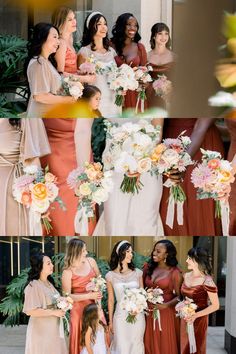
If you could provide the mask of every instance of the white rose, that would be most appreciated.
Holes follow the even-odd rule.
[[[28,166],[24,166],[23,171],[27,174],[33,175],[38,172],[39,168],[37,165],[26,165]]]
[[[101,203],[106,201],[107,200],[109,195],[108,194],[107,190],[104,189],[104,188],[100,188],[92,194],[92,200],[95,202],[100,205]]]
[[[138,166],[137,170],[140,174],[150,171],[152,164],[151,159],[149,158],[145,158],[139,161],[138,162]]]
[[[81,89],[82,88],[75,85],[73,85],[73,86],[69,88],[70,95],[76,99],[77,99],[82,96],[83,92],[83,90]]]
[[[128,172],[133,173],[137,171],[137,161],[130,155],[126,152],[122,152],[121,156],[120,157],[116,162],[114,168],[115,166],[115,171],[119,173],[124,173],[130,171]]]
[[[53,202],[56,198],[58,196],[59,188],[53,183],[46,183],[47,191],[47,195],[50,202]]]
[[[163,153],[161,158],[168,164],[170,165],[174,165],[178,163],[179,157],[178,153],[174,150],[170,149],[168,149]]]
[[[47,212],[48,209],[50,205],[50,203],[48,199],[48,198],[42,201],[34,200],[33,198],[31,206],[32,210],[38,212],[42,214],[46,212]]]

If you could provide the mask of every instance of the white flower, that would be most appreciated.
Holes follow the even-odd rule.
[[[77,99],[82,96],[83,92],[83,89],[80,87],[76,85],[73,85],[73,86],[69,88],[70,95],[76,99]]]
[[[138,165],[136,159],[125,151],[124,150],[121,154],[120,158],[115,162],[115,171],[119,173],[124,173],[129,172],[133,173],[137,171],[137,167]]]
[[[39,167],[36,165],[26,165],[28,166],[24,166],[23,171],[27,174],[33,175],[39,171]]]
[[[152,163],[150,158],[145,158],[139,161],[138,162],[138,166],[137,170],[140,174],[150,171],[152,166]]]
[[[225,92],[223,91],[219,91],[216,95],[212,96],[208,99],[208,102],[210,106],[219,107],[236,107],[236,100],[234,96],[230,93]]]
[[[92,194],[92,200],[98,204],[100,205],[101,203],[106,201],[108,198],[108,191],[103,188],[99,188],[98,190],[93,193]]]
[[[32,199],[32,203],[31,206],[32,210],[38,212],[42,214],[46,212],[47,212],[48,209],[50,205],[50,203],[48,199],[48,198],[42,201],[37,201],[39,200]]]
[[[232,170],[232,166],[230,162],[227,160],[221,160],[220,163],[220,168],[227,171],[231,171]]]
[[[58,196],[59,188],[53,183],[46,183],[47,191],[48,198],[50,202],[53,202],[56,198]]]

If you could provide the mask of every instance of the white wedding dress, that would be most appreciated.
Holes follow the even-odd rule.
[[[143,313],[137,315],[137,320],[134,324],[126,323],[127,312],[120,307],[120,302],[123,297],[125,288],[139,288],[139,280],[142,275],[142,270],[136,269],[130,273],[126,275],[121,274],[111,271],[106,274],[106,280],[112,284],[117,302],[115,311],[113,319],[113,324],[114,336],[111,345],[111,354],[144,354],[144,342],[145,322],[145,318]]]
[[[98,222],[93,236],[99,236],[103,235],[110,236],[164,236],[163,226],[159,212],[163,188],[161,176],[152,175],[149,173],[145,173],[141,175],[140,179],[143,184],[143,186],[139,193],[132,194],[124,193],[119,189],[123,179],[123,174],[115,172],[113,174],[114,188],[109,196],[109,198],[104,204],[104,211]],[[129,122],[137,122],[138,118],[113,118],[109,120],[120,125]],[[107,140],[106,146],[103,156],[104,159],[109,148],[109,140]]]
[[[109,88],[107,74],[96,74],[96,80],[93,85],[98,87],[101,91],[101,99],[99,109],[101,113],[103,118],[118,117],[121,115],[122,108],[115,105],[115,92]],[[109,49],[106,53],[102,54],[91,50],[91,45],[86,46],[80,49],[78,54],[81,54],[85,58],[91,58],[91,55],[96,61],[101,62],[103,66],[114,64],[112,65],[116,65],[115,59],[116,54],[115,50],[110,46]]]

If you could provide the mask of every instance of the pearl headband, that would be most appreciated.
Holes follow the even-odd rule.
[[[118,254],[121,247],[123,245],[126,243],[130,243],[130,242],[126,240],[122,240],[124,241],[121,241],[118,245],[116,249],[116,253]]]
[[[89,29],[89,25],[92,18],[93,17],[96,15],[100,14],[101,15],[103,14],[100,12],[92,12],[87,19],[86,24],[87,29]]]

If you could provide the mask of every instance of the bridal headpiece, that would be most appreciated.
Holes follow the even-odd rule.
[[[100,12],[94,11],[96,12],[93,12],[89,15],[87,19],[86,24],[87,29],[89,29],[89,25],[92,18],[93,17],[96,15],[100,14],[101,15],[103,14]]]
[[[121,247],[123,245],[126,243],[130,243],[130,242],[126,240],[122,240],[124,241],[121,241],[118,245],[116,249],[116,253],[118,254]]]

